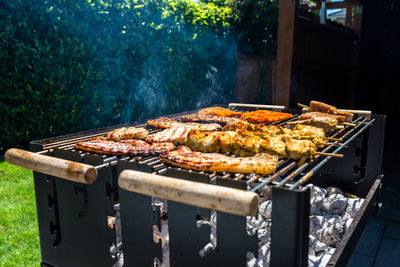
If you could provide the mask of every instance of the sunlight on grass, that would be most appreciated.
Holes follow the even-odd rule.
[[[40,266],[40,250],[35,201],[34,185],[33,184],[32,171],[15,166],[2,161],[0,164],[0,266]]]

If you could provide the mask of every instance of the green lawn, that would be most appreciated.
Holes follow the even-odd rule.
[[[35,200],[34,188],[32,175],[32,171],[11,165],[4,161],[0,161],[0,266],[40,266],[40,252]]]

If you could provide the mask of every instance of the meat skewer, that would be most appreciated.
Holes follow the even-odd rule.
[[[129,139],[141,139],[139,140],[145,139],[148,134],[148,132],[145,128],[127,127],[121,127],[123,128],[119,128],[112,131],[107,134],[107,140],[119,142],[118,141]]]
[[[346,122],[351,122],[355,114],[343,111],[342,111],[331,105],[321,102],[312,100],[310,103],[310,106],[307,106],[300,103],[298,103],[299,106],[307,109],[308,111],[313,112],[319,112],[331,114],[336,115],[344,116]]]
[[[291,133],[292,137],[296,139],[309,140],[313,142],[317,147],[322,147],[328,144],[328,145],[330,144],[326,143],[327,138],[325,132],[320,128],[314,127],[309,125],[297,124]]]
[[[130,156],[144,155],[157,154],[167,153],[175,148],[174,144],[170,142],[160,143],[156,143],[151,145],[144,141],[135,139],[131,140],[124,140],[119,142],[111,141],[107,140],[103,138],[95,138],[91,140],[79,142],[75,144],[75,148],[86,151],[101,154],[119,155]]]
[[[222,128],[225,131],[234,131],[238,129],[241,129],[250,131],[254,131],[265,132],[271,135],[287,134],[291,134],[291,130],[283,127],[274,125],[256,124],[250,123],[246,121],[241,121],[230,124],[228,124]]]
[[[338,110],[337,108],[331,105],[326,104],[322,102],[312,100],[310,103],[310,107],[312,111],[317,111],[326,113],[331,114],[344,116],[346,117],[346,121],[352,121],[354,114],[351,113]]]
[[[171,151],[165,155],[159,156],[166,162],[176,166],[190,169],[200,171],[232,172],[235,173],[253,173],[263,175],[271,174],[275,172],[278,164],[278,158],[279,157],[263,153],[257,154],[251,157],[235,157],[235,158],[216,153],[210,153],[194,152],[189,148],[182,145],[177,150]]]
[[[165,128],[179,127],[183,127],[208,131],[212,131],[221,129],[220,125],[215,123],[211,124],[206,124],[190,122],[188,123],[180,122],[174,119],[169,118],[165,117],[161,117],[159,118],[147,121],[148,125],[160,128]]]
[[[244,112],[240,112],[232,111],[232,110],[221,107],[208,107],[210,108],[205,108],[201,110],[196,114],[199,115],[210,115],[222,117],[240,117],[243,113]]]
[[[292,121],[287,123],[288,125],[297,124],[305,124],[309,125],[323,129],[325,133],[329,133],[337,129],[340,129],[344,127],[343,125],[339,125],[340,122],[344,122],[345,118],[344,116],[336,115],[329,114],[320,112],[306,112],[308,113],[304,113],[299,116],[297,121]]]
[[[302,140],[296,139],[289,135],[284,134],[280,135],[272,136],[267,133],[259,132],[252,132],[240,129],[237,131],[213,132],[207,132],[196,130],[190,131],[186,140],[186,145],[195,151],[210,152],[229,152],[239,156],[252,156],[258,153],[267,153],[277,155],[281,158],[290,158],[303,161],[308,158],[312,158],[319,153],[316,149],[316,145],[311,140]]]
[[[211,115],[192,114],[190,115],[186,115],[181,117],[181,120],[185,122],[201,122],[218,123],[229,124],[239,122],[244,120],[234,117],[227,117],[219,116],[211,114]]]
[[[187,136],[191,128],[183,127],[172,127],[164,130],[163,131],[148,135],[145,139],[146,142],[153,143],[172,142],[177,145],[178,144],[184,144]]]
[[[283,135],[284,134],[292,136],[294,139],[305,140],[309,140],[313,142],[317,147],[322,147],[329,144],[325,141],[332,139],[328,139],[322,129],[308,125],[297,124],[293,130],[279,126],[273,125],[254,124],[243,121],[232,124],[229,124],[222,128],[225,131],[237,131],[241,129],[254,132],[260,132],[265,133],[271,136]],[[338,140],[334,137],[335,141]],[[259,136],[260,134],[255,133]]]

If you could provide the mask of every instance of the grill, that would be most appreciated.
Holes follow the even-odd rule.
[[[349,258],[368,218],[377,211],[379,190],[382,178],[381,169],[385,116],[363,111],[350,111],[356,114],[353,123],[357,126],[348,126],[330,135],[344,141],[334,141],[321,152],[343,153],[343,159],[319,155],[300,166],[292,159],[280,160],[276,173],[267,176],[225,173],[191,171],[169,165],[156,156],[139,156],[133,157],[102,155],[75,150],[74,143],[103,135],[114,129],[126,126],[138,126],[147,128],[150,133],[160,131],[141,121],[31,142],[31,152],[12,149],[6,153],[6,159],[11,163],[33,169],[42,260],[42,266],[119,266],[123,264],[127,266],[246,266],[248,252],[258,255],[258,235],[249,236],[246,231],[248,216],[253,216],[257,211],[256,195],[267,188],[271,189],[273,207],[272,216],[270,265],[275,266],[304,266],[308,265],[310,200],[309,182],[321,187],[336,186],[346,192],[366,199],[363,203],[329,261],[328,265],[344,265]],[[239,111],[250,111],[258,109],[269,109],[292,113],[294,121],[301,111],[277,106],[266,106],[242,104],[230,104],[229,108]],[[197,112],[193,111],[165,116],[175,118]],[[168,241],[161,234],[168,228]],[[276,123],[284,126],[288,121]]]

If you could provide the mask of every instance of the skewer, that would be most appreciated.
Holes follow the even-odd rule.
[[[285,124],[300,124],[307,123],[312,121],[312,119],[306,119],[308,120],[304,120],[290,121]],[[347,123],[343,122],[342,125],[336,125],[336,129],[343,129],[344,127],[343,125],[345,125],[356,126],[356,125],[351,123]]]
[[[311,107],[308,106],[300,103],[297,103],[297,105],[303,108],[305,108],[309,110],[311,110]]]
[[[339,110],[340,112],[346,115],[350,116],[354,116],[354,114],[352,113],[341,110]]]
[[[343,125],[354,126],[352,127],[356,126],[356,124],[347,122],[342,122]]]
[[[299,124],[304,123],[311,122],[311,119],[307,119],[309,120],[304,120],[290,121],[286,123],[288,124]]]
[[[338,138],[330,137],[326,137],[326,140],[331,141],[339,141],[339,142],[343,141],[343,138]]]
[[[290,187],[291,190],[295,189],[298,186],[306,182],[313,176],[315,172],[325,164],[331,157],[328,156],[319,163],[311,170],[308,172],[300,179],[294,184]],[[375,121],[375,119],[372,120],[366,124],[357,132],[344,143],[343,143],[341,147],[337,148],[333,153],[336,153],[343,149],[343,148],[353,140],[359,135]],[[355,128],[350,131],[352,131],[357,128]],[[350,132],[346,133],[349,134]]]
[[[320,152],[316,151],[315,153],[316,155],[327,156],[335,157],[339,158],[343,158],[343,154],[328,153],[324,152]]]
[[[321,142],[316,145],[319,145],[327,146],[331,145],[331,143],[325,142]]]
[[[289,181],[299,174],[304,170],[310,165],[309,161],[294,171],[281,181],[276,187],[280,187],[284,185]],[[359,127],[360,127],[362,122],[363,124],[367,119],[362,120],[362,118],[363,117],[359,117],[356,121],[359,122],[357,121],[363,120],[356,127],[349,130],[343,137],[344,138],[348,136]],[[334,145],[338,145],[339,141],[335,141],[332,145],[324,149],[322,152],[327,151],[329,151]],[[255,191],[258,190],[264,186],[266,184],[261,184],[255,188]],[[338,132],[332,136],[336,136],[345,130],[343,129]],[[346,147],[346,144],[342,144],[338,149],[342,149],[342,148]],[[314,158],[316,159],[321,156],[319,155],[318,155]],[[326,162],[328,157],[323,160]],[[335,151],[338,152],[339,150]]]

